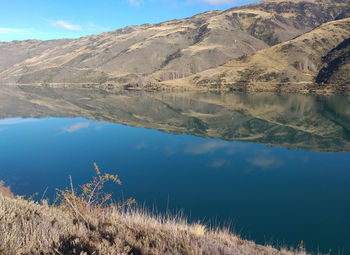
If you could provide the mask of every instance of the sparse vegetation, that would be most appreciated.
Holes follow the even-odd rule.
[[[205,36],[209,31],[208,24],[203,24],[205,25],[200,26],[198,30],[198,32],[195,37],[194,40],[194,44],[198,43],[203,40],[203,39]]]
[[[240,77],[234,85],[234,86],[244,89],[242,88],[247,86],[246,85],[257,80],[263,72],[263,70],[253,66],[254,67],[250,67],[242,71],[238,71],[238,73]]]
[[[249,241],[243,240],[225,230],[208,230],[205,226],[198,224],[188,224],[184,219],[177,217],[151,215],[144,211],[129,207],[133,200],[129,200],[125,203],[121,204],[108,203],[110,196],[102,191],[104,183],[110,181],[120,184],[118,175],[102,174],[95,164],[96,175],[92,181],[82,186],[80,193],[72,186],[63,191],[59,191],[60,203],[50,206],[46,200],[39,202],[28,201],[20,197],[12,198],[4,194],[0,194],[0,247],[0,254],[96,254],[246,254],[282,254],[286,255],[297,254],[307,254],[301,248],[295,251],[277,250],[270,246],[262,246]]]
[[[162,64],[161,65],[162,69],[164,67],[173,60],[177,58],[180,58],[182,55],[181,51],[179,48],[178,50],[166,57],[166,58]]]
[[[260,76],[262,82],[263,81],[265,82],[277,79],[280,75],[276,72],[271,72]]]
[[[267,32],[269,33],[265,33],[257,36],[257,38],[261,39],[263,41],[269,45],[271,45],[271,46],[279,43],[279,42],[278,38],[275,37],[273,32]]]

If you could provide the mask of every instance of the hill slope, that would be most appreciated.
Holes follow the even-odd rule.
[[[200,14],[186,19],[174,20],[157,24],[147,24],[139,26],[131,26],[111,32],[94,35],[72,40],[62,40],[40,41],[33,40],[4,43],[0,43],[0,81],[7,84],[14,83],[18,84],[33,83],[70,83],[93,82],[97,83],[112,82],[116,84],[136,83],[142,86],[152,81],[157,82],[185,77],[223,64],[232,59],[261,50],[275,44],[289,40],[314,28],[325,22],[350,16],[350,7],[347,0],[335,0],[273,1],[272,0],[235,8],[224,11],[213,11]]]
[[[336,89],[340,91],[345,91],[349,89],[350,77],[350,38],[347,38],[341,43],[336,47],[330,51],[327,55],[322,58],[322,66],[318,74],[315,79],[316,83],[321,86],[331,86],[335,84],[338,85]]]
[[[249,56],[239,58],[228,62],[223,66],[205,71],[189,78],[182,82],[193,84],[197,86],[221,86],[237,90],[260,91],[279,91],[294,92],[320,90],[332,92],[346,93],[350,93],[350,79],[348,70],[349,66],[349,49],[350,27],[350,18],[343,19],[326,23],[317,28],[294,39],[257,52]]]

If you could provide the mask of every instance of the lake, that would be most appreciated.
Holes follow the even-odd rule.
[[[181,212],[191,221],[201,221],[212,226],[229,226],[243,237],[260,243],[296,247],[302,240],[308,250],[346,254],[350,252],[350,98],[341,96],[253,94],[236,93],[112,91],[94,89],[72,88],[60,89],[30,86],[0,87],[0,176],[15,194],[28,196],[38,192],[36,198],[40,199],[46,190],[45,197],[52,199],[57,189],[69,186],[68,176],[71,175],[75,186],[85,183],[94,175],[93,162],[106,172],[119,174],[124,185],[119,186],[107,185],[106,189],[114,194],[115,200],[134,197],[138,204],[156,212]]]

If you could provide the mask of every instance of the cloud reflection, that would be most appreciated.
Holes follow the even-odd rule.
[[[253,165],[253,166],[258,167],[265,169],[270,169],[278,167],[283,165],[284,163],[283,161],[279,159],[272,156],[266,155],[264,156],[257,156],[253,158],[248,159],[247,161]]]
[[[222,141],[208,141],[210,142],[200,143],[202,144],[191,145],[185,149],[185,153],[190,154],[199,155],[209,153],[213,153],[217,150],[223,148],[227,148],[229,147],[229,143]]]
[[[24,119],[26,118],[10,118],[6,119],[1,119],[0,121],[0,125],[11,125],[24,123],[31,122],[35,121],[35,119],[28,118]]]
[[[210,165],[211,168],[219,168],[224,166],[228,166],[231,162],[231,161],[224,159],[217,159],[213,161]]]
[[[88,122],[78,122],[80,123],[76,123],[72,125],[64,127],[60,130],[64,131],[62,132],[66,132],[71,133],[76,132],[82,129],[88,128],[90,125],[90,123]]]
[[[135,150],[142,150],[148,147],[147,146],[144,142],[143,142],[141,142],[137,144],[136,143]]]

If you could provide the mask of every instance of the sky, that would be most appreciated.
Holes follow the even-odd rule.
[[[5,41],[35,39],[44,40],[63,38],[78,38],[84,36],[118,29],[130,25],[138,25],[148,23],[156,23],[168,20],[175,19],[186,18],[205,11],[214,10],[224,10],[236,6],[257,2],[259,0],[98,0],[0,0],[0,41]]]

